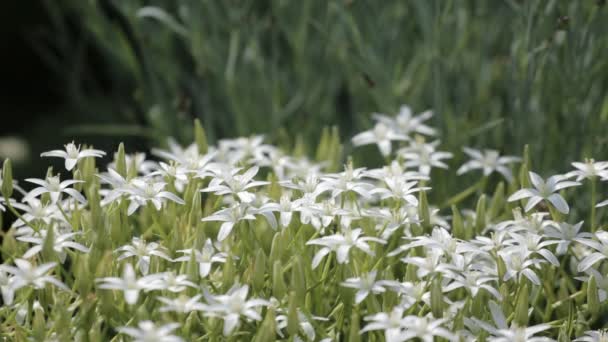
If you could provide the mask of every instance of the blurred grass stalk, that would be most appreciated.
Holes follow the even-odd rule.
[[[339,125],[342,140],[371,125],[370,112],[377,110],[393,114],[403,102],[418,110],[435,109],[434,125],[440,128],[443,141],[454,152],[464,145],[496,148],[513,155],[529,142],[537,169],[548,172],[564,168],[563,156],[605,158],[606,140],[603,128],[608,118],[608,35],[608,23],[602,1],[440,1],[436,0],[392,1],[243,1],[164,0],[152,1],[73,0],[61,2],[47,1],[50,12],[54,13],[55,25],[66,26],[65,17],[76,18],[84,28],[83,39],[97,47],[114,83],[127,83],[129,92],[113,93],[105,100],[121,122],[97,128],[101,134],[144,134],[156,144],[165,144],[165,136],[175,136],[182,142],[190,140],[192,118],[200,118],[211,140],[262,132],[286,148],[293,147],[294,137],[299,135],[312,156],[324,126]],[[77,43],[60,36],[49,38],[54,54],[46,54],[60,72],[71,72],[76,86],[83,76],[75,70],[82,55],[75,55]],[[72,99],[84,113],[92,107],[91,95],[74,86]],[[437,182],[436,190],[453,186]],[[120,107],[112,103],[127,103]]]

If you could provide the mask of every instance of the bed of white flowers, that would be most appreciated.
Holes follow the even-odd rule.
[[[573,171],[544,178],[531,170],[527,151],[522,158],[503,156],[492,150],[463,149],[470,160],[453,173],[448,170],[433,171],[434,175],[455,178],[464,173],[475,173],[480,181],[434,207],[426,198],[433,188],[432,168],[447,169],[452,153],[440,151],[436,130],[425,124],[433,112],[416,115],[405,105],[395,116],[375,114],[376,126],[353,137],[353,146],[375,144],[388,163],[382,168],[355,167],[350,160],[338,173],[326,169],[338,162],[340,145],[336,135],[324,134],[317,154],[329,162],[319,163],[287,154],[257,137],[222,140],[215,146],[207,146],[203,129],[195,123],[195,143],[184,148],[171,141],[168,150],[152,150],[157,162],[141,154],[128,155],[121,144],[111,163],[99,170],[95,160],[107,153],[69,143],[64,149],[42,153],[42,157],[64,158],[66,171],[49,170],[44,178],[13,181],[10,159],[3,164],[1,209],[17,217],[10,227],[5,227],[2,240],[0,338],[9,341],[272,341],[276,340],[299,341],[608,341],[606,304],[608,287],[608,234],[596,220],[596,208],[608,203],[597,201],[596,183],[608,178],[608,162],[572,162]],[[572,223],[568,201],[591,211],[587,220]],[[456,205],[476,194],[480,195],[474,210],[459,210]],[[484,196],[488,176],[505,179]],[[579,187],[589,187],[590,199],[576,194]]]

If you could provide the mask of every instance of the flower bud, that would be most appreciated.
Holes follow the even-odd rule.
[[[461,239],[465,239],[465,230],[464,225],[461,214],[460,213],[455,204],[451,206],[452,214],[452,231],[455,238]]]
[[[597,281],[593,275],[588,279],[587,292],[587,300],[588,310],[594,317],[598,314],[600,310],[600,305],[599,294],[597,286]]]
[[[300,256],[296,255],[294,258],[292,265],[291,272],[290,288],[294,290],[297,295],[298,305],[303,306],[306,294],[306,282],[304,266]]]
[[[205,131],[199,119],[195,119],[194,122],[194,131],[195,141],[198,148],[200,154],[206,154],[208,151],[208,144]]]
[[[475,231],[477,234],[481,234],[485,227],[486,223],[486,198],[485,194],[483,194],[479,197],[476,208],[475,227]]]
[[[82,173],[80,170],[81,169],[76,169],[73,174],[73,179],[76,180],[84,180]],[[82,192],[83,187],[84,183],[78,182],[80,183],[75,183],[73,186],[74,189],[79,192]]]
[[[420,191],[419,194],[419,216],[421,220],[421,224],[425,231],[429,232],[431,231],[432,227],[430,220],[430,212],[428,200],[426,195],[426,191]]]
[[[351,342],[360,342],[361,340],[359,316],[357,310],[352,310],[349,329],[348,336],[347,340]]]
[[[35,340],[40,341],[44,341],[47,332],[46,325],[44,309],[40,305],[36,300],[33,306],[34,315],[32,323],[32,333]]]
[[[505,200],[504,189],[504,183],[500,182],[496,188],[491,200],[490,205],[488,211],[488,215],[491,219],[497,217],[500,212],[504,207]]]
[[[191,207],[189,214],[188,223],[190,227],[196,227],[201,220],[202,219],[201,204],[201,194],[198,190],[198,188],[197,188],[193,196]]]
[[[276,260],[273,265],[272,282],[272,295],[279,300],[279,301],[283,299],[286,293],[287,289],[283,276],[282,266],[280,260]]]
[[[195,335],[195,331],[200,327],[202,323],[199,318],[199,315],[195,312],[191,312],[187,317],[184,324],[182,328],[184,335],[189,336],[194,339]]]
[[[235,268],[232,256],[227,256],[226,261],[223,265],[223,288],[224,286],[223,290],[227,291],[230,288],[231,284],[238,282],[238,280],[235,273]]]
[[[252,283],[254,291],[259,292],[263,290],[265,281],[266,269],[266,265],[267,259],[265,254],[262,248],[259,248],[256,254],[254,264],[253,270]]]
[[[13,190],[13,186],[12,165],[11,160],[7,158],[3,164],[2,173],[0,181],[1,185],[1,191],[3,196],[9,198],[12,196]]]
[[[269,258],[270,263],[273,264],[281,259],[282,251],[282,241],[281,236],[282,236],[281,232],[276,232],[272,240]]]
[[[523,157],[523,161],[521,164],[519,172],[519,176],[520,186],[522,188],[526,188],[530,187],[529,172],[529,171],[531,167],[530,162],[529,149],[529,145],[526,144],[524,147]]]
[[[115,171],[123,177],[127,178],[127,171],[126,158],[124,144],[121,142],[119,145],[118,150],[115,157],[115,161],[116,169]]]
[[[273,308],[269,308],[263,322],[262,321],[261,327],[258,331],[254,338],[253,342],[261,342],[272,341],[276,340],[276,316],[275,312]]]
[[[433,280],[431,284],[430,296],[431,304],[431,310],[435,318],[440,318],[443,316],[444,306],[443,294],[442,290],[441,277],[437,275]]]
[[[43,242],[42,249],[41,253],[44,258],[44,260],[49,261],[54,261],[57,257],[56,253],[54,249],[55,241],[55,234],[53,225],[51,225],[48,229],[46,235],[46,236]]]
[[[517,302],[515,304],[514,318],[514,322],[517,323],[519,327],[524,327],[528,325],[528,315],[529,301],[528,284],[523,282],[520,286]]]
[[[289,335],[294,337],[297,336],[299,329],[298,305],[297,295],[295,291],[291,291],[289,297],[287,317],[288,322],[287,329]]]

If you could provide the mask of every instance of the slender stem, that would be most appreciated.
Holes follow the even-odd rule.
[[[4,196],[6,204],[10,211],[19,219],[36,232],[39,233],[39,229],[32,224],[27,220],[19,213],[14,208],[11,203],[9,198],[6,196]]]
[[[457,204],[478,190],[483,188],[485,184],[485,181],[487,177],[483,176],[479,181],[457,194],[448,199],[442,206],[442,208],[448,207],[452,205]]]
[[[595,176],[591,177],[590,181],[591,187],[591,202],[590,223],[590,229],[592,233],[595,233],[596,229],[595,218],[596,220],[596,184],[597,180]]]

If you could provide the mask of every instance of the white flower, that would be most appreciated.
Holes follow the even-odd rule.
[[[198,286],[194,283],[188,280],[188,276],[184,274],[180,275],[176,275],[172,270],[168,272],[160,273],[158,278],[156,278],[151,282],[153,282],[152,286],[154,289],[167,290],[174,293],[178,293],[184,291],[188,287],[194,288],[198,289]]]
[[[371,144],[377,144],[379,149],[383,156],[388,156],[391,152],[391,141],[405,141],[409,140],[409,137],[394,131],[391,127],[381,122],[377,122],[373,129],[359,133],[352,138],[353,146],[359,146]]]
[[[382,293],[386,291],[382,285],[382,281],[376,283],[376,277],[377,271],[372,271],[366,274],[365,274],[360,277],[349,278],[340,284],[345,287],[353,288],[358,290],[355,296],[355,303],[358,304],[362,302],[369,294],[370,292],[375,294]]]
[[[431,143],[425,143],[422,141],[413,141],[410,146],[403,148],[398,151],[399,155],[406,161],[402,164],[406,167],[418,167],[418,172],[424,176],[429,176],[432,167],[436,167],[446,169],[449,167],[441,160],[452,158],[453,154],[448,152],[436,151],[436,148],[441,141],[437,140]]]
[[[536,267],[545,260],[537,259],[530,259],[529,257],[532,253],[522,246],[516,249],[512,249],[507,252],[502,251],[499,253],[505,262],[506,270],[503,280],[506,281],[513,278],[519,281],[523,277],[525,277],[531,281],[534,285],[540,285],[541,281],[531,267]]]
[[[484,150],[483,152],[475,149],[464,147],[463,151],[472,159],[464,164],[458,169],[457,174],[460,175],[475,169],[482,169],[485,177],[496,171],[502,174],[508,181],[512,181],[513,178],[511,170],[507,166],[512,163],[520,161],[522,158],[511,156],[505,156],[501,157],[497,151],[493,150]]]
[[[73,141],[65,146],[65,150],[55,150],[41,153],[40,157],[57,157],[65,159],[65,167],[68,171],[72,170],[79,160],[83,158],[90,157],[102,157],[106,155],[104,151],[92,149],[88,149],[80,150],[80,145],[76,146]]]
[[[67,187],[77,183],[82,183],[85,181],[77,180],[66,180],[61,183],[59,175],[56,176],[50,176],[46,178],[46,180],[31,178],[26,179],[26,181],[39,185],[39,187],[35,188],[28,193],[23,199],[24,202],[28,202],[32,199],[38,198],[41,194],[49,193],[52,204],[56,204],[61,197],[61,194],[64,193],[72,197],[81,203],[86,204],[86,200],[77,190]]]
[[[524,248],[528,252],[531,254],[538,254],[553,265],[559,267],[559,262],[554,254],[548,249],[545,247],[558,243],[553,240],[541,241],[543,237],[536,234],[530,233],[523,235],[515,233],[510,233],[512,239],[505,241],[506,244],[516,244],[516,245],[504,248],[503,251],[507,253],[512,250],[516,250],[520,248]]]
[[[298,322],[301,330],[308,341],[315,341],[316,334],[313,325],[310,323],[309,316],[305,314],[299,309],[297,310],[298,318]],[[276,327],[277,333],[281,338],[285,337],[282,330],[288,327],[288,317],[284,309],[280,308],[277,308],[277,313],[279,313],[276,317]],[[324,317],[316,316],[310,316],[313,320],[320,321],[328,321],[328,319]],[[297,335],[294,339],[294,341],[302,341]]]
[[[449,292],[460,288],[464,288],[471,293],[472,298],[476,296],[480,289],[484,289],[498,300],[502,300],[502,297],[495,287],[494,287],[486,283],[497,281],[497,277],[492,275],[488,275],[478,271],[468,271],[462,274],[456,273],[449,273],[445,275],[453,280],[443,288],[443,292]]]
[[[406,105],[402,105],[399,110],[398,114],[394,117],[391,117],[383,114],[373,113],[374,118],[390,127],[394,127],[398,132],[407,136],[413,133],[418,133],[430,136],[436,135],[436,130],[424,124],[423,122],[428,120],[433,116],[433,112],[430,110],[425,111],[416,116],[414,116],[410,107]]]
[[[528,212],[541,201],[546,200],[550,202],[557,210],[565,214],[569,213],[569,206],[562,196],[557,192],[560,190],[569,187],[581,185],[579,182],[567,181],[567,177],[560,175],[551,176],[546,181],[537,174],[533,172],[529,172],[530,181],[535,188],[525,188],[517,191],[508,198],[509,202],[517,201],[522,199],[529,198],[524,210]]]
[[[544,227],[544,236],[551,238],[556,239],[557,243],[556,253],[559,255],[567,254],[566,253],[572,241],[579,241],[579,239],[592,238],[593,234],[586,232],[580,232],[582,227],[583,221],[582,221],[574,225],[564,222],[557,222],[553,224],[548,225]]]
[[[408,264],[412,264],[418,267],[416,275],[421,278],[437,273],[442,273],[446,271],[448,265],[443,262],[442,252],[434,250],[428,250],[424,257],[406,257],[401,259],[402,262]]]
[[[359,168],[353,169],[352,164],[348,163],[343,172],[335,174],[327,174],[322,177],[323,182],[321,183],[321,187],[331,191],[331,196],[334,198],[344,193],[354,192],[360,196],[368,198],[370,195],[369,191],[374,187],[371,184],[361,181],[364,175],[365,168]]]
[[[217,237],[218,241],[222,241],[228,237],[232,230],[235,224],[243,220],[255,220],[255,216],[252,214],[251,209],[248,204],[240,203],[241,204],[236,204],[231,207],[219,210],[211,215],[202,219],[202,221],[218,221],[223,222],[221,226]]]
[[[53,219],[63,220],[63,217],[57,206],[49,204],[43,204],[39,199],[31,198],[26,204],[22,203],[13,203],[12,206],[23,211],[22,216],[24,220],[19,218],[13,223],[12,227],[19,228],[26,226],[26,221],[33,224],[39,222],[47,225],[50,224]]]
[[[50,283],[66,291],[70,291],[70,289],[64,284],[50,275],[46,275],[49,271],[57,265],[57,263],[53,262],[42,264],[38,266],[34,266],[26,260],[22,259],[16,259],[14,260],[16,267],[5,265],[4,264],[0,265],[0,271],[4,271],[13,275],[12,280],[7,284],[13,292],[25,286],[32,286],[37,289],[41,289],[45,287],[46,283]]]
[[[435,337],[440,337],[452,341],[456,341],[458,340],[454,334],[441,326],[446,323],[447,319],[435,319],[427,317],[419,317],[411,315],[413,316],[407,316],[403,319],[406,326],[399,334],[397,341],[406,341],[417,338],[425,342],[431,342],[435,340]]]
[[[152,203],[157,210],[161,209],[163,204],[167,199],[179,204],[185,204],[185,202],[174,194],[163,190],[166,185],[164,182],[158,182],[151,179],[134,179],[131,183],[132,186],[124,189],[124,192],[129,195],[130,203],[127,212],[129,216],[135,212],[139,207],[144,205],[148,202]]]
[[[136,278],[135,272],[131,264],[126,264],[123,270],[123,274],[122,278],[114,277],[97,278],[96,281],[100,283],[99,288],[102,289],[119,290],[124,291],[124,295],[125,301],[129,304],[135,304],[139,297],[139,292],[142,290],[151,290],[158,289],[158,286],[154,283],[164,275],[162,274],[157,274],[145,276],[139,279]]]
[[[136,266],[140,269],[141,273],[145,275],[149,273],[150,257],[154,255],[162,258],[166,260],[172,260],[165,252],[165,249],[157,243],[153,242],[148,244],[145,241],[138,237],[133,237],[131,244],[120,247],[113,252],[117,253],[121,253],[117,260],[119,261],[134,256],[137,258],[137,262]]]
[[[205,313],[206,315],[222,317],[224,321],[223,335],[228,336],[240,323],[240,316],[244,316],[249,319],[258,321],[263,320],[256,307],[271,305],[269,301],[261,299],[251,299],[247,300],[249,289],[248,285],[239,286],[235,284],[225,295],[207,295],[209,304]]]
[[[226,263],[227,254],[222,252],[216,253],[212,241],[208,238],[205,242],[204,246],[200,251],[194,248],[190,249],[179,250],[180,253],[184,253],[185,255],[177,258],[173,261],[189,261],[192,257],[193,252],[194,254],[194,260],[199,263],[199,272],[201,277],[206,277],[210,272],[213,263]]]
[[[385,338],[386,342],[392,342],[401,341],[400,337],[401,329],[408,327],[403,315],[406,309],[397,306],[389,313],[382,312],[364,317],[364,321],[371,321],[359,332],[362,333],[375,330],[385,330]]]
[[[601,330],[587,331],[585,332],[585,336],[580,337],[572,341],[575,342],[608,342],[608,330],[603,329],[605,330]]]
[[[177,323],[171,323],[156,327],[152,321],[143,321],[139,323],[137,328],[124,326],[117,328],[119,332],[132,337],[134,342],[185,342],[182,338],[172,335],[171,332],[178,328],[181,325]]]
[[[580,162],[573,162],[572,165],[577,169],[564,175],[568,178],[572,177],[576,177],[576,181],[580,181],[584,179],[591,179],[596,177],[607,178],[608,176],[608,161],[604,161],[596,162],[592,159],[587,159],[584,163]]]
[[[513,323],[510,328],[500,307],[494,302],[490,300],[489,305],[490,312],[496,325],[497,326],[493,326],[476,318],[471,318],[475,323],[492,335],[488,340],[494,342],[550,342],[555,340],[545,337],[534,337],[538,333],[552,328],[549,324],[541,324],[529,327],[519,327]]]
[[[600,261],[608,258],[608,232],[600,231],[596,232],[596,234],[598,241],[587,239],[580,239],[576,240],[576,241],[592,248],[596,250],[596,251],[584,258],[578,265],[577,270],[581,272],[585,271],[595,264]]]
[[[332,251],[336,252],[337,259],[338,263],[343,264],[348,263],[350,250],[353,246],[371,256],[375,255],[367,242],[370,241],[385,244],[388,242],[379,238],[362,236],[362,229],[358,228],[353,230],[346,228],[343,232],[308,241],[306,245],[317,245],[324,246],[315,255],[312,262],[313,269],[317,267],[323,258]]]
[[[222,173],[222,178],[213,178],[208,187],[201,190],[203,192],[211,192],[217,195],[234,195],[240,199],[243,203],[248,203],[254,200],[255,196],[254,194],[248,191],[253,188],[269,184],[267,181],[256,181],[252,179],[258,172],[259,168],[257,166],[251,168],[241,175],[235,175],[230,172],[226,172]]]
[[[4,305],[11,305],[13,301],[14,297],[14,291],[12,287],[12,283],[14,278],[6,271],[0,266],[0,291]]]
[[[164,304],[159,310],[161,312],[171,312],[188,313],[194,311],[203,311],[207,309],[207,307],[205,304],[198,302],[202,295],[197,295],[191,298],[181,295],[178,297],[173,299],[164,297],[158,297],[156,298]]]
[[[385,178],[384,181],[387,187],[388,188],[377,188],[372,190],[371,193],[379,195],[381,199],[385,199],[390,198],[400,199],[414,206],[418,206],[418,199],[413,194],[420,191],[425,190],[429,190],[429,187],[416,187],[418,182],[414,181],[408,182],[403,178],[399,178],[395,177],[393,178]]]
[[[76,232],[66,233],[53,231],[52,235],[53,239],[52,244],[54,252],[59,256],[59,260],[63,263],[65,262],[67,255],[67,249],[69,248],[77,250],[84,253],[89,253],[89,248],[77,242],[73,241],[74,237],[83,234],[80,232]],[[17,240],[31,243],[35,245],[29,249],[24,253],[23,258],[29,259],[42,251],[45,240],[49,239],[47,230],[41,230],[39,236],[25,236],[17,237]],[[54,229],[52,226],[48,229]]]

